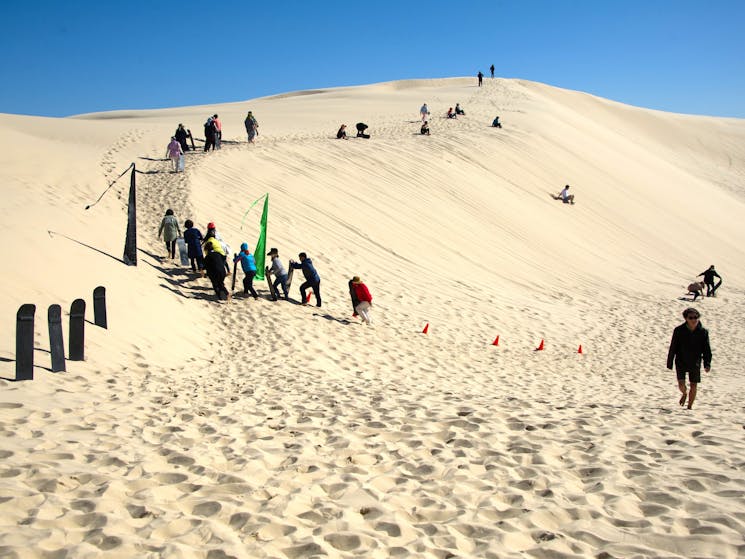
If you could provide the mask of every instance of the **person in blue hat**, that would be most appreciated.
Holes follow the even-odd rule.
[[[254,299],[258,299],[258,295],[253,286],[253,280],[256,274],[257,270],[254,256],[250,251],[247,243],[241,243],[241,252],[235,255],[234,260],[234,264],[240,261],[242,269],[244,272],[245,276],[243,280],[244,289],[243,294],[246,295],[250,292]]]

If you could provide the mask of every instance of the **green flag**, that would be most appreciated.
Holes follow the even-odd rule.
[[[257,269],[255,278],[262,281],[265,277],[266,236],[267,232],[268,208],[268,192],[265,196],[264,204],[260,227],[260,233],[254,253],[254,256]]]

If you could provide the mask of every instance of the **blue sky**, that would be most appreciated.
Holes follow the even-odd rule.
[[[404,79],[474,75],[494,63],[498,77],[521,78],[584,91],[634,105],[676,112],[745,117],[745,0],[555,0],[393,1],[317,0],[230,1],[56,0],[0,0],[0,15],[4,24],[0,40],[0,112],[54,116],[122,109],[156,108],[236,101],[290,91]]]

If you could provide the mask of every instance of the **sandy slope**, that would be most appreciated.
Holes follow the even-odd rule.
[[[398,82],[288,94],[228,105],[96,114],[61,120],[4,115],[0,121],[0,171],[6,227],[12,236],[0,306],[3,318],[1,377],[13,376],[15,311],[22,302],[37,303],[37,365],[34,383],[1,382],[0,555],[12,557],[370,557],[734,557],[745,555],[745,450],[741,375],[745,285],[737,274],[745,258],[745,123],[740,120],[676,115],[634,108],[584,94],[518,80],[487,80],[480,90],[468,79]],[[212,219],[233,247],[257,240],[258,207],[242,220],[249,203],[268,191],[270,198],[269,242],[286,259],[306,250],[322,275],[323,309],[267,300],[265,282],[257,283],[263,299],[214,303],[207,284],[165,260],[155,232],[166,207],[204,227]],[[698,303],[714,344],[714,369],[704,380],[694,411],[679,410],[673,375],[663,368],[669,336],[686,305],[683,286],[714,262],[726,280],[719,297]],[[68,374],[49,374],[45,314],[48,304],[87,298],[97,284],[108,287],[110,330],[88,327],[86,363],[68,363]],[[201,122],[213,111],[221,114],[227,141],[220,153],[188,153],[186,174],[174,176],[159,159],[178,121],[202,137]],[[132,160],[138,165],[140,266],[121,265],[128,185],[123,179],[93,209],[84,210]],[[352,320],[345,281],[360,274],[373,292],[375,325],[369,329]],[[340,123],[368,122],[373,140],[333,140]],[[246,146],[241,122],[251,108],[261,123],[259,143]],[[430,104],[432,137],[418,136],[418,108]],[[550,198],[568,181],[579,202],[570,208]],[[469,113],[454,122],[441,117],[458,101]],[[498,113],[506,126],[497,131],[487,126]],[[532,351],[545,338],[546,351]]]

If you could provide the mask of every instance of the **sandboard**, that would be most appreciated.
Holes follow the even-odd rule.
[[[269,267],[267,266],[265,269],[265,275],[269,289],[272,301],[278,300],[278,296],[273,285],[272,279],[272,275]]]
[[[234,261],[233,270],[233,274],[231,284],[231,293],[234,292],[235,288],[236,281],[236,277],[237,261]],[[234,259],[236,256],[238,255],[234,255]]]
[[[34,317],[36,308],[34,304],[24,304],[17,310],[16,335],[16,376],[15,380],[33,380],[34,356]]]
[[[288,264],[287,286],[287,291],[289,295],[294,272],[294,269],[291,264]]]
[[[177,240],[178,250],[179,252],[180,262],[182,266],[189,266],[190,262],[189,261],[188,253],[188,249],[184,239],[180,236]]]
[[[188,136],[190,140],[192,151],[195,151],[195,148],[194,139],[190,130],[188,130]]]
[[[178,159],[177,170],[182,173],[185,169],[185,158],[184,154],[180,154]]]
[[[51,366],[52,372],[62,372],[66,371],[65,364],[64,344],[63,337],[61,311],[61,307],[57,304],[49,305],[48,312],[48,324],[50,344]]]

